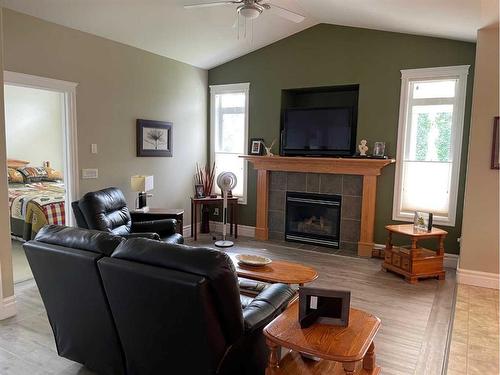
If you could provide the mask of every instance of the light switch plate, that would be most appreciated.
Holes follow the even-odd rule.
[[[97,148],[97,144],[91,144],[91,153],[93,154],[97,154],[98,152]]]
[[[82,169],[82,179],[97,179],[98,177],[98,169]]]

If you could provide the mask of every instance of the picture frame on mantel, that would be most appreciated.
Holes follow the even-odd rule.
[[[136,124],[137,157],[173,157],[173,152],[172,148],[173,140],[173,135],[172,130],[173,126],[172,122],[157,121],[151,120],[137,119]]]
[[[499,138],[500,134],[499,133],[499,116],[495,116],[497,117],[494,117],[493,132],[492,148],[491,163],[491,169],[500,169],[500,161],[499,142],[500,144]]]

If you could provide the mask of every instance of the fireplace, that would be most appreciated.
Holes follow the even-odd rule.
[[[340,236],[341,210],[341,203],[342,197],[338,195],[317,194],[313,193],[286,192],[286,202],[285,237],[286,240],[339,248]]]

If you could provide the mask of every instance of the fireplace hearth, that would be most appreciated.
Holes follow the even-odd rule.
[[[289,241],[293,241],[332,247],[338,249],[340,240],[341,206],[342,196],[336,195],[292,192],[286,192],[286,206],[285,239]]]

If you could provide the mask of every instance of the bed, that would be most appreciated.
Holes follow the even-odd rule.
[[[37,232],[46,224],[52,224],[65,225],[65,188],[60,173],[49,176],[51,168],[45,167],[41,168],[29,167],[29,162],[20,160],[8,159],[7,164],[9,171],[9,210],[12,236],[19,239],[26,240],[33,239]],[[49,174],[39,180],[32,181],[22,177],[18,179],[17,171],[24,172],[25,169],[49,170]]]

